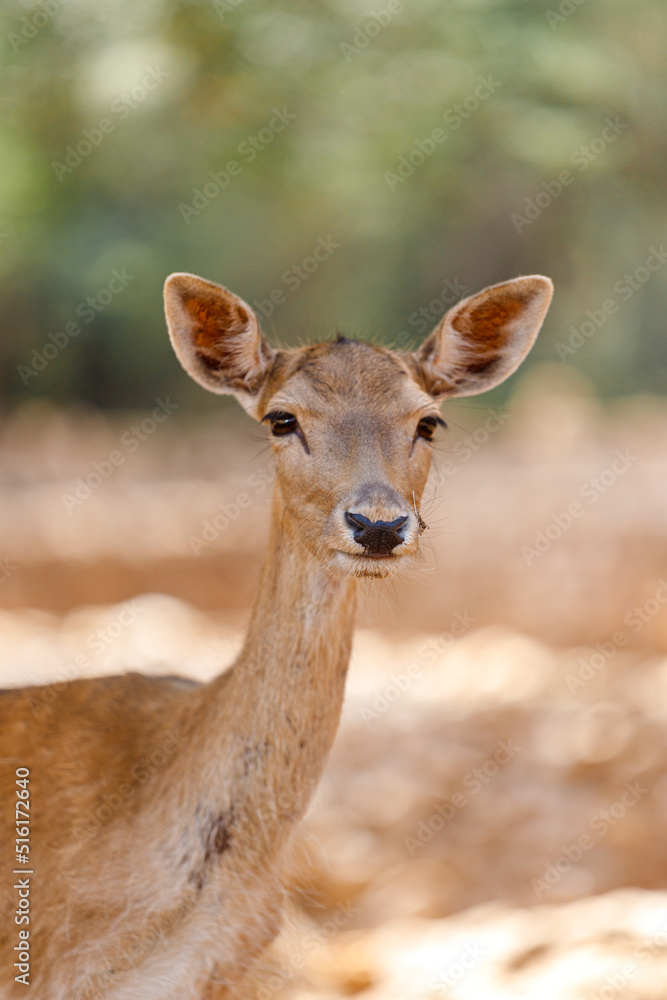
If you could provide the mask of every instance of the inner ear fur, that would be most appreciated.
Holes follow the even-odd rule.
[[[553,293],[553,284],[549,278],[539,275],[530,275],[491,286],[463,300],[449,310],[440,323],[414,355],[424,389],[435,398],[471,395],[486,391],[501,383],[518,368],[534,343],[548,309]]]
[[[275,353],[262,335],[255,313],[247,303],[224,287],[191,274],[175,272],[166,280],[164,288],[165,311],[170,338],[179,361],[192,378],[207,389],[216,393],[232,393],[246,399],[257,397],[263,385]]]

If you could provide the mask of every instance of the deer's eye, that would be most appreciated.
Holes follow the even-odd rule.
[[[432,441],[436,427],[440,421],[434,416],[426,416],[418,422],[416,435],[427,441]]]
[[[295,416],[286,412],[277,411],[267,414],[264,420],[269,421],[272,434],[275,436],[285,436],[295,432],[297,430],[298,424]]]

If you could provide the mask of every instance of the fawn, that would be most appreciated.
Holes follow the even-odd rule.
[[[232,995],[234,986],[279,930],[281,905],[281,865],[287,844],[321,775],[338,726],[353,632],[356,594],[360,579],[388,577],[415,560],[424,523],[418,510],[431,464],[432,441],[442,400],[482,392],[501,382],[517,368],[534,342],[552,298],[552,281],[542,276],[522,277],[493,286],[454,305],[417,352],[403,353],[349,339],[283,350],[270,347],[250,306],[225,288],[189,274],[172,274],[165,284],[166,317],[172,344],[184,369],[213,393],[233,393],[251,416],[267,426],[274,451],[276,475],[269,547],[248,632],[236,663],[207,685],[135,674],[70,681],[44,710],[34,715],[30,704],[39,688],[0,691],[1,889],[2,906],[0,999],[24,996],[16,956],[29,950],[31,994],[39,1000],[218,1000]],[[13,847],[16,763],[30,771],[31,900],[30,925],[20,925]],[[136,780],[136,762],[160,751],[164,759],[147,780]],[[128,799],[120,809],[99,810],[120,795]]]

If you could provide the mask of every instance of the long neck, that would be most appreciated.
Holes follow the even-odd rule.
[[[274,500],[270,542],[257,599],[245,642],[230,677],[223,675],[203,690],[204,700],[191,743],[197,785],[206,782],[208,804],[216,802],[229,826],[236,827],[246,846],[260,842],[265,853],[280,845],[282,835],[302,816],[323,769],[338,726],[351,647],[356,601],[356,581],[325,569],[295,537],[278,496]]]

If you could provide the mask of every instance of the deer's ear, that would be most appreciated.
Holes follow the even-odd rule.
[[[435,399],[478,394],[498,385],[516,370],[531,348],[543,322],[553,294],[553,285],[549,278],[537,275],[518,278],[489,287],[452,307],[414,356],[423,388]]]
[[[223,287],[187,273],[174,273],[167,278],[164,288],[165,311],[170,338],[176,354],[183,367],[194,380],[213,393],[234,393],[247,409],[251,409],[261,390],[275,354],[262,335],[255,313],[244,301]]]

